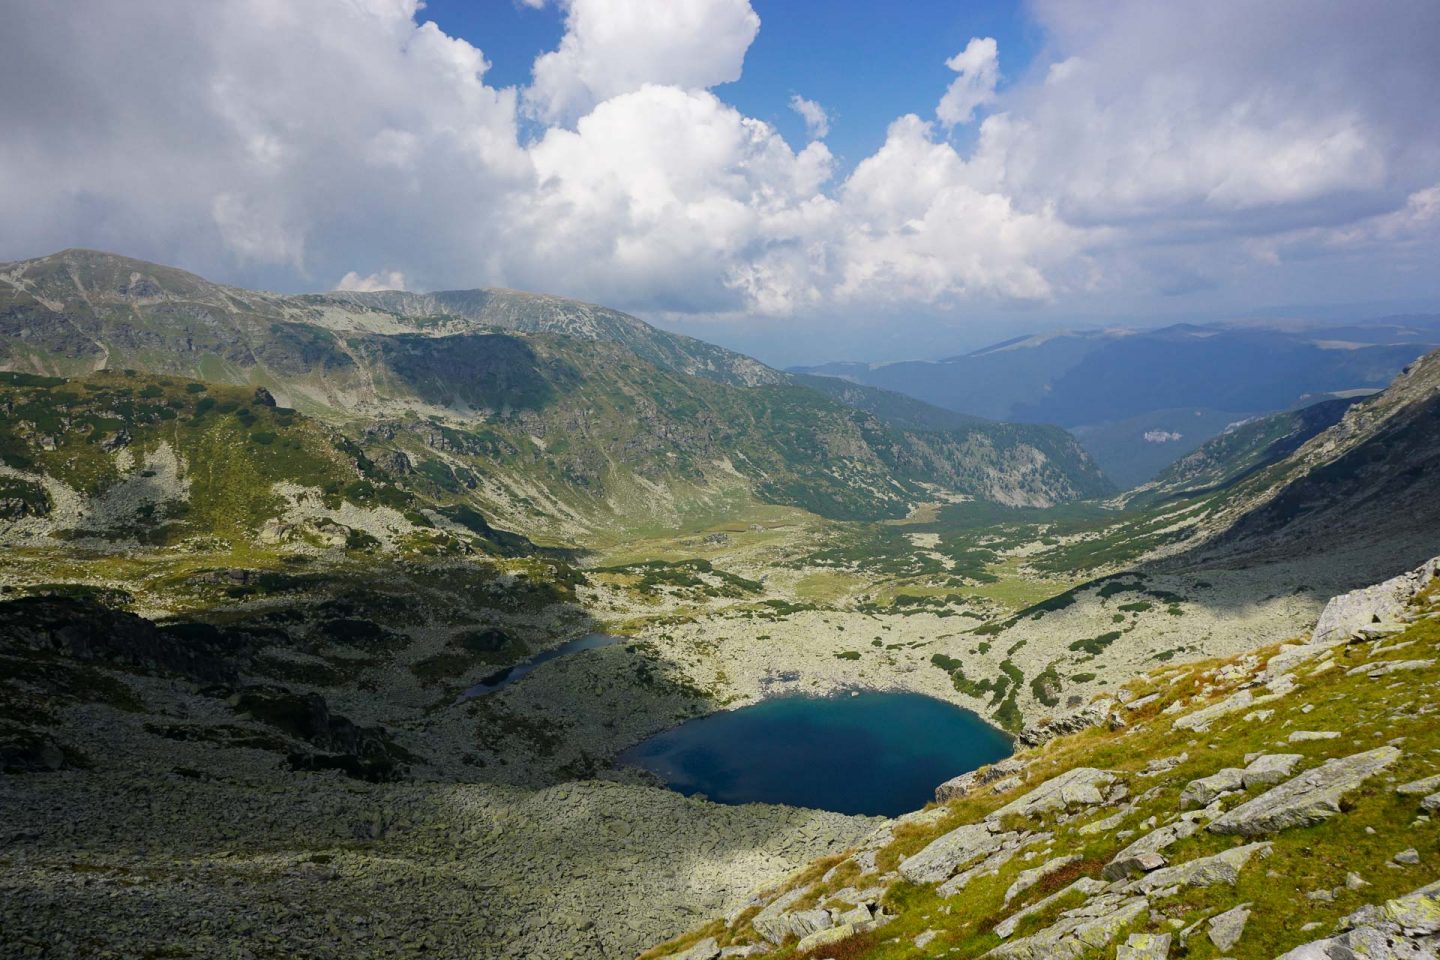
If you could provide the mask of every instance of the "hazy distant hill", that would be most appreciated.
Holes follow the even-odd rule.
[[[1115,330],[1072,332],[1020,338],[967,354],[934,361],[910,361],[873,366],[845,362],[796,370],[903,392],[926,402],[973,415],[1025,422],[1050,422],[1071,428],[1109,476],[1124,487],[1139,483],[1237,421],[1293,407],[1336,392],[1383,387],[1407,363],[1440,342],[1440,316],[1400,317],[1352,325],[1258,324],[1176,325],[1155,330]]]

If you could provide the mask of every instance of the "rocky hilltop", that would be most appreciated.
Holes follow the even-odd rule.
[[[1440,847],[1432,815],[1440,810],[1440,742],[1432,717],[1440,707],[1440,585],[1435,582],[1438,559],[1385,583],[1331,600],[1311,636],[1230,658],[1149,673],[1072,717],[1034,726],[1021,739],[1033,745],[1007,760],[939,786],[936,805],[883,824],[849,852],[817,861],[788,881],[759,891],[745,907],[644,955],[704,960],[727,956],[822,957],[1164,958],[1174,956],[1307,959],[1428,957],[1440,949]]]

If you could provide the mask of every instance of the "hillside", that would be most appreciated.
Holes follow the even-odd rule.
[[[1228,429],[1174,463],[1149,482],[1125,495],[1126,504],[1135,505],[1182,496],[1203,493],[1233,484],[1250,474],[1288,456],[1315,435],[1337,423],[1348,409],[1363,398],[1358,396],[1327,400],[1292,411],[1287,411],[1243,422]]]
[[[1333,600],[1312,637],[1300,643],[1269,646],[1236,658],[1154,671],[1084,708],[1061,736],[1045,740],[1040,728],[1014,757],[938,786],[936,804],[882,825],[851,851],[814,862],[781,884],[764,887],[741,908],[643,956],[705,960],[723,956],[889,958],[932,956],[1078,960],[1083,957],[1231,957],[1240,960],[1432,956],[1439,942],[1434,811],[1440,807],[1436,728],[1440,601],[1432,562],[1381,587]]]
[[[972,419],[951,423],[890,420],[838,402],[743,357],[658,331],[622,314],[551,298],[496,291],[423,297],[398,294],[281,297],[217,286],[181,271],[84,250],[0,267],[0,364],[15,371],[64,377],[102,367],[183,376],[198,382],[263,386],[281,403],[346,429],[354,440],[384,434],[437,483],[464,489],[485,511],[548,536],[569,540],[605,526],[682,522],[684,516],[737,493],[834,517],[897,517],[935,488],[1005,503],[1046,504],[1105,493],[1108,485],[1080,448],[1053,428],[1005,425]],[[421,315],[423,309],[467,310],[466,314]]]
[[[1126,329],[1068,332],[1018,338],[967,354],[934,361],[907,361],[874,366],[850,363],[796,369],[904,393],[934,405],[969,414],[1012,421],[1055,423],[1073,430],[1104,471],[1123,486],[1139,484],[1235,422],[1296,407],[1311,397],[1384,386],[1403,366],[1440,342],[1440,319],[1411,316],[1343,326],[1315,324],[1181,324],[1149,330]]]

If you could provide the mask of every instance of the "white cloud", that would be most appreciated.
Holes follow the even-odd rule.
[[[334,289],[340,291],[371,292],[393,290],[403,291],[407,289],[404,272],[393,270],[384,270],[362,276],[355,271],[346,272]]]
[[[1224,0],[1192,5],[1035,0],[1046,47],[1030,71],[998,92],[998,45],[979,37],[947,63],[957,74],[930,123],[908,114],[890,124],[883,146],[836,183],[823,107],[797,94],[791,101],[815,140],[796,150],[771,125],[740,113],[708,89],[738,76],[760,21],[745,0],[569,0],[560,47],[536,60],[533,86],[522,93],[489,85],[481,49],[417,21],[416,0],[217,0],[202,4],[73,0],[66,4],[14,3],[6,13],[10,55],[0,60],[0,258],[31,256],[72,245],[96,246],[184,266],[227,281],[287,289],[322,286],[436,288],[497,284],[562,293],[634,310],[694,315],[801,316],[800,324],[900,312],[932,316],[965,304],[1105,302],[1142,291],[1197,298],[1262,290],[1294,301],[1319,276],[1363,299],[1397,276],[1425,277],[1439,250],[1440,66],[1428,39],[1440,34],[1440,4],[1362,4]],[[944,134],[984,113],[963,153]],[[540,124],[520,139],[521,97]]]
[[[566,32],[557,50],[538,56],[533,67],[533,82],[525,95],[527,107],[540,119],[552,123],[570,123],[606,99],[634,91],[647,84],[670,85],[692,89],[704,89],[739,78],[745,54],[757,33],[761,22],[747,0],[567,0]]]
[[[790,108],[804,120],[808,136],[812,139],[824,139],[829,134],[829,115],[822,105],[797,94],[792,94],[790,101]]]
[[[971,122],[976,108],[994,102],[999,73],[997,42],[992,38],[972,38],[964,50],[946,61],[946,66],[959,74],[951,83],[936,107],[936,117],[948,128]]]

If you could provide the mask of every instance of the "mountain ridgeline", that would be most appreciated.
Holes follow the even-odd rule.
[[[1156,477],[1164,468],[1239,422],[1308,405],[1330,396],[1369,392],[1383,387],[1408,363],[1440,343],[1440,316],[1404,316],[1351,324],[1293,323],[1177,324],[1162,328],[1075,331],[1016,338],[974,352],[933,361],[904,361],[885,364],[837,363],[793,370],[900,392],[938,407],[1007,421],[1056,423],[1072,430],[1110,478],[1127,489]]]
[[[943,492],[1016,505],[1045,505],[1107,493],[1107,480],[1068,434],[1053,426],[1004,424],[956,415],[874,389],[825,390],[725,349],[660,331],[622,313],[568,300],[495,289],[419,295],[397,292],[281,296],[216,285],[183,271],[101,253],[73,250],[40,259],[0,265],[0,369],[43,376],[75,377],[106,369],[175,377],[202,384],[262,387],[279,403],[334,429],[359,448],[378,448],[372,462],[396,465],[403,487],[431,485],[510,526],[564,541],[602,527],[672,522],[736,493],[837,519],[902,517],[913,505]]]

